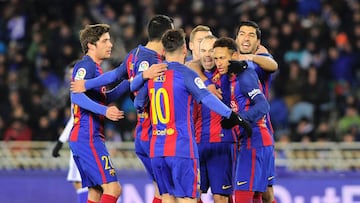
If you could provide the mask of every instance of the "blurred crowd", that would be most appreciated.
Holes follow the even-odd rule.
[[[79,0],[75,1],[59,0],[46,1],[38,0],[2,0],[0,7],[0,140],[21,140],[56,141],[70,115],[69,90],[69,77],[68,64],[73,61],[82,57],[81,49],[78,38],[78,32],[84,25],[94,23],[110,23],[114,46],[112,59],[101,64],[106,71],[116,67],[131,49],[140,44],[144,44],[147,38],[146,23],[155,14],[164,14],[174,18],[175,26],[183,28],[188,36],[195,26],[201,24],[209,26],[217,37],[227,36],[234,37],[237,23],[243,20],[252,20],[258,23],[262,31],[262,44],[267,48],[279,65],[279,70],[274,74],[270,100],[271,110],[270,114],[275,132],[275,139],[280,142],[360,141],[360,83],[360,3],[356,0],[225,0],[143,0]],[[136,116],[131,99],[127,96],[118,101],[118,106],[126,112],[126,119],[116,123],[107,122],[105,130],[107,139],[117,141],[129,141],[133,139],[133,131],[136,121]]]

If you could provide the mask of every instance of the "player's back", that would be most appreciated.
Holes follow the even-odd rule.
[[[148,81],[148,89],[150,101],[150,115],[153,127],[150,154],[151,157],[162,156],[176,156],[193,158],[198,156],[197,148],[194,135],[194,128],[192,115],[194,98],[193,95],[198,98],[209,93],[199,77],[197,77],[196,73],[182,64],[175,62],[168,62],[168,69],[163,76],[152,79]],[[204,89],[195,86],[200,86],[202,85]]]
[[[162,59],[161,55],[156,52],[141,45],[139,45],[139,46],[130,51],[125,60],[128,76],[130,80],[135,77],[138,72],[141,72],[147,69],[152,65],[154,64],[161,63]]]

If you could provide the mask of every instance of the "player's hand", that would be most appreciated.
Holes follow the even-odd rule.
[[[213,94],[221,100],[223,99],[221,89],[219,89],[221,88],[217,89],[215,84],[211,84],[207,86],[207,89]]]
[[[248,65],[246,61],[242,60],[239,61],[235,60],[229,60],[228,70],[228,74],[237,74],[241,73],[245,70],[247,69]]]
[[[81,93],[86,91],[85,86],[85,81],[87,80],[74,80],[76,81],[72,81],[70,84],[70,91],[72,91],[74,93]]]
[[[244,119],[241,118],[237,113],[233,112],[232,112],[229,119],[224,118],[221,122],[221,124],[222,128],[226,129],[230,129],[236,125],[240,125],[245,131],[248,137],[251,137],[252,135],[252,129],[251,124]]]
[[[263,45],[259,45],[255,53],[256,54],[264,54],[264,53],[268,54],[269,53],[267,49],[267,47],[266,49]]]
[[[150,79],[158,77],[164,74],[164,73],[167,69],[167,64],[163,63],[158,63],[160,64],[154,64],[150,66],[151,67],[144,71],[143,72],[143,78],[146,79]]]
[[[108,119],[113,121],[117,121],[124,118],[124,112],[119,110],[116,106],[109,106],[107,109],[106,114],[106,118],[108,118]]]
[[[52,156],[55,157],[55,158],[60,156],[59,152],[63,145],[63,143],[59,141],[58,140],[52,151]]]

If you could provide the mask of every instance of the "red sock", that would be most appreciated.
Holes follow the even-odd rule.
[[[262,193],[255,193],[253,197],[253,203],[262,203]]]
[[[101,197],[100,202],[98,203],[116,203],[118,198],[108,194],[103,194]]]
[[[161,203],[162,202],[160,198],[154,197],[154,198],[152,202],[153,203]]]
[[[89,200],[87,200],[87,203],[96,203],[96,202]]]
[[[254,192],[246,191],[235,191],[235,202],[238,203],[236,202],[243,203],[253,203],[253,200]]]
[[[275,199],[274,199],[272,203],[277,203]]]

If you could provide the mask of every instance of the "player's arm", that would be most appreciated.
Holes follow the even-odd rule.
[[[71,116],[66,125],[64,129],[59,137],[57,142],[54,147],[52,151],[52,156],[54,157],[58,157],[60,156],[59,152],[63,145],[63,143],[67,142],[68,139],[70,135],[71,130],[73,126],[74,119],[73,116]]]
[[[116,100],[121,96],[126,93],[129,92],[130,88],[130,84],[129,80],[123,80],[122,82],[112,89],[106,92],[107,98],[107,102],[110,103]]]
[[[268,113],[270,109],[270,106],[264,95],[260,89],[259,87],[257,73],[252,69],[247,68],[243,73],[238,75],[237,79],[239,82],[239,87],[242,93],[243,94],[254,104],[252,107],[247,110],[243,110],[239,112],[239,115],[246,120],[252,123],[255,123]]]
[[[84,93],[77,93],[71,92],[70,96],[71,102],[72,103],[77,105],[87,110],[97,114],[103,115],[107,118],[111,120],[116,121],[123,118],[125,113],[117,109],[117,107],[113,106],[108,107],[100,104],[92,100]],[[73,75],[73,80],[81,80],[93,78],[95,75],[95,70],[94,64],[84,63],[82,64],[76,64],[74,68]]]
[[[246,133],[249,137],[252,135],[252,129],[250,124],[246,120],[241,118],[238,114],[234,112],[227,106],[216,97],[207,90],[204,84],[200,78],[196,75],[197,74],[189,69],[185,76],[185,85],[187,89],[194,97],[197,102],[202,104],[206,106],[210,109],[222,116],[226,118],[221,121],[221,124],[223,128],[229,129],[236,125],[239,125],[245,129]]]
[[[260,45],[255,54],[244,54],[240,55],[240,59],[243,60],[250,60],[259,65],[263,70],[271,73],[276,71],[278,70],[278,66],[277,62],[276,62],[268,51],[264,46]]]
[[[87,90],[103,86],[108,85],[115,82],[120,81],[127,78],[127,73],[126,64],[122,63],[120,66],[97,77],[91,79],[85,80],[78,80],[72,81],[70,86],[70,90],[75,93],[85,92]]]
[[[119,110],[116,106],[105,106],[93,101],[83,93],[71,93],[71,102],[87,110],[97,114],[103,115],[107,118],[113,121],[117,121],[123,118],[124,118],[124,112]]]
[[[147,105],[149,101],[148,94],[147,82],[145,82],[144,86],[138,91],[136,96],[134,100],[134,107],[139,110],[139,109],[143,109],[145,105],[146,106]]]
[[[203,68],[202,68],[199,60],[195,60],[197,61],[190,61],[185,64],[188,67],[192,70],[196,72],[200,78],[204,83],[207,89],[217,97],[220,99],[222,99],[222,95],[220,91],[218,91],[217,87],[216,89],[216,85],[212,83],[210,79],[207,78],[203,72]]]

